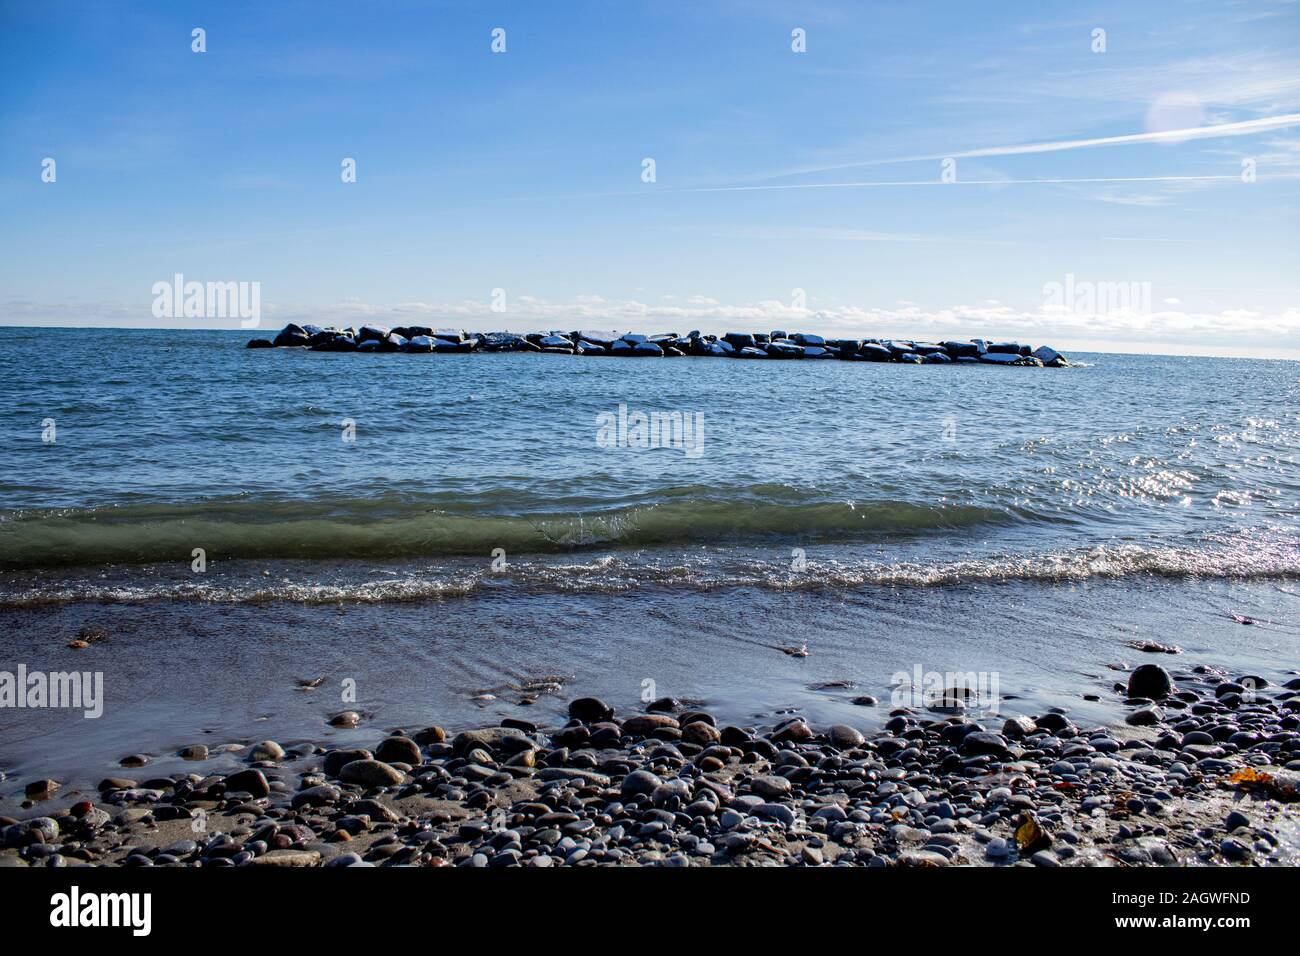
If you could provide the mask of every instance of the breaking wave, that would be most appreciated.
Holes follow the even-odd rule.
[[[0,607],[15,608],[83,602],[187,601],[217,603],[374,603],[455,599],[501,591],[522,594],[613,594],[655,590],[692,591],[755,588],[774,591],[837,591],[885,587],[958,587],[963,585],[1032,582],[1049,584],[1137,577],[1258,580],[1300,578],[1300,539],[1233,533],[1193,546],[1104,545],[1026,555],[1004,555],[932,562],[810,561],[800,571],[791,570],[788,560],[737,559],[719,554],[662,561],[608,555],[594,560],[572,563],[552,561],[512,562],[498,573],[477,564],[474,568],[374,571],[334,569],[324,582],[319,573],[302,573],[303,580],[294,580],[292,570],[270,579],[265,572],[232,573],[214,580],[132,578],[130,582],[106,583],[98,575],[51,586],[0,587]]]
[[[1010,509],[943,503],[931,505],[892,500],[852,502],[807,499],[786,488],[783,498],[751,488],[743,494],[718,497],[690,487],[658,501],[604,509],[539,511],[515,514],[451,509],[446,502],[382,500],[295,501],[230,501],[182,506],[144,505],[13,513],[0,520],[0,569],[11,570],[87,565],[189,562],[194,548],[203,548],[208,559],[392,559],[487,554],[499,547],[511,554],[546,554],[588,549],[758,542],[775,537],[805,540],[851,540],[892,533],[922,533],[1019,520],[1026,514]]]

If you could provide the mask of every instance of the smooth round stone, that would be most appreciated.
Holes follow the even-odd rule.
[[[1000,837],[996,837],[989,841],[985,851],[987,856],[992,859],[1005,859],[1011,855],[1011,844],[1005,839]]]
[[[1151,707],[1144,707],[1132,712],[1126,716],[1125,722],[1132,726],[1152,726],[1158,724],[1162,718],[1162,714],[1157,708]]]
[[[1219,848],[1224,857],[1231,859],[1240,859],[1244,858],[1250,854],[1250,848],[1245,844],[1240,841],[1233,838],[1226,838],[1220,843]]]
[[[595,723],[609,720],[613,717],[614,709],[600,699],[592,697],[576,699],[569,704],[568,712],[570,717],[583,723]]]
[[[1139,666],[1131,673],[1127,686],[1128,697],[1144,697],[1154,699],[1165,698],[1173,689],[1173,682],[1168,672],[1161,665],[1147,663]]]
[[[668,803],[671,799],[676,798],[683,803],[690,800],[690,787],[686,781],[679,779],[671,779],[659,785],[651,794],[652,803],[656,806],[662,806]]]
[[[402,772],[389,764],[373,759],[361,759],[347,764],[340,771],[339,776],[343,781],[369,787],[396,786],[406,778]]]
[[[663,780],[657,775],[647,770],[637,770],[625,775],[620,788],[621,795],[625,798],[638,795],[650,795],[663,784]]]
[[[864,736],[857,730],[849,725],[841,724],[831,725],[828,731],[829,742],[834,746],[841,749],[851,749],[859,747],[865,742]]]
[[[380,761],[388,763],[405,763],[411,765],[418,765],[421,761],[421,754],[419,746],[412,738],[394,735],[387,738],[380,743],[375,752],[375,758]]]
[[[774,819],[786,826],[792,826],[796,819],[794,812],[783,804],[769,803],[763,803],[754,809],[755,815],[768,819]]]
[[[702,720],[698,720],[687,724],[682,729],[682,739],[687,742],[703,746],[707,746],[719,742],[721,738],[721,733],[714,725]]]
[[[283,759],[285,752],[282,746],[271,740],[265,740],[252,745],[249,750],[249,759],[255,761],[277,761]]]
[[[743,824],[745,818],[743,814],[731,809],[728,809],[723,811],[719,818],[719,823],[724,830],[731,830]]]
[[[751,783],[751,789],[762,798],[775,799],[789,795],[792,789],[791,782],[787,778],[776,775],[768,775],[755,778]]]

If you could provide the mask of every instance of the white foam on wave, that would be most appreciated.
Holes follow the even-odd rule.
[[[1300,543],[1295,536],[1275,532],[1267,534],[1235,533],[1211,537],[1195,545],[1101,544],[1083,548],[938,561],[808,560],[805,567],[793,571],[785,553],[773,560],[752,557],[738,558],[723,552],[671,557],[602,555],[583,562],[543,561],[512,562],[501,572],[480,568],[393,570],[380,579],[360,570],[331,569],[325,580],[302,567],[272,583],[263,576],[233,576],[199,584],[171,579],[141,584],[105,584],[101,576],[21,589],[0,597],[0,606],[13,608],[82,602],[188,601],[210,603],[372,603],[456,599],[505,590],[526,594],[567,593],[616,594],[650,589],[709,591],[734,587],[784,591],[819,589],[839,590],[874,587],[957,587],[969,584],[1008,582],[1064,583],[1145,575],[1168,578],[1255,579],[1300,577]]]

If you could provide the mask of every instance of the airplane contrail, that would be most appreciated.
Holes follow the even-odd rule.
[[[782,177],[832,172],[869,166],[886,165],[908,162],[933,161],[951,158],[974,158],[1042,153],[1087,148],[1153,142],[1173,143],[1188,140],[1240,136],[1300,125],[1300,112],[1245,121],[1162,131],[1041,143],[1000,146],[946,153],[878,159],[819,167],[812,167],[781,174]]]
[[[1012,146],[992,147],[949,154],[952,158],[967,158],[1038,153],[1104,146],[1151,142],[1180,142],[1186,140],[1246,135],[1300,124],[1300,112],[1246,121],[1153,132]],[[940,159],[946,156],[918,157],[919,158]]]
[[[1230,174],[1190,175],[1135,177],[1048,178],[1040,179],[955,180],[951,182],[940,180],[876,181],[728,186],[686,187],[678,189],[668,189],[663,192],[707,192],[752,191],[841,188],[984,185],[1104,183],[1239,180],[1241,176]]]

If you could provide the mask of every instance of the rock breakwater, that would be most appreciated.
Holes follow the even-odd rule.
[[[768,332],[730,332],[720,336],[693,331],[683,335],[671,331],[651,335],[590,330],[537,332],[519,334],[508,332],[469,333],[463,330],[410,326],[391,328],[367,325],[356,328],[322,328],[317,325],[287,325],[272,339],[261,338],[248,341],[248,348],[303,348],[326,352],[423,353],[530,352],[549,354],[638,358],[693,357],[774,360],[831,360],[933,365],[978,364],[1042,367],[1069,367],[1069,360],[1051,347],[977,339],[932,343],[898,339],[830,339],[814,334],[776,330]]]

